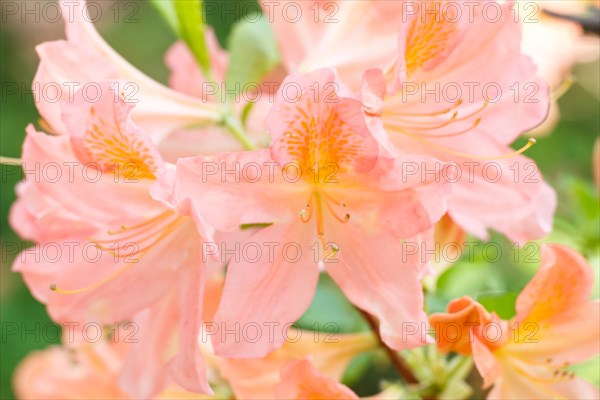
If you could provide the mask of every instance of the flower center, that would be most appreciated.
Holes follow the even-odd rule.
[[[155,155],[151,150],[147,141],[141,134],[127,134],[123,131],[127,128],[116,121],[107,121],[97,115],[95,108],[91,106],[90,111],[91,124],[87,128],[84,134],[74,147],[79,157],[85,161],[95,163],[100,171],[118,173],[119,178],[127,180],[134,179],[155,179],[158,167],[155,161]]]
[[[407,35],[405,57],[407,78],[422,68],[427,68],[432,66],[452,50],[453,46],[453,41],[457,39],[457,11],[455,7],[442,7],[441,2],[431,0],[417,6],[423,10],[412,21]]]

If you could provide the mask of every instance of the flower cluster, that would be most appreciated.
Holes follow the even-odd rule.
[[[469,297],[451,301],[447,314],[426,315],[422,280],[434,273],[431,250],[442,236],[464,239],[467,233],[485,241],[492,229],[519,243],[540,239],[551,231],[557,196],[523,153],[536,142],[532,139],[516,152],[510,145],[521,135],[544,122],[550,105],[549,89],[529,56],[521,51],[521,22],[515,19],[513,2],[414,1],[411,7],[396,1],[295,2],[303,17],[294,20],[279,14],[267,15],[281,55],[280,62],[234,101],[227,97],[228,71],[247,67],[220,47],[211,28],[203,27],[203,59],[189,41],[176,43],[167,53],[171,88],[158,84],[128,63],[103,40],[85,14],[85,2],[61,1],[67,39],[43,43],[36,48],[41,61],[34,80],[34,89],[57,83],[61,101],[36,98],[42,127],[28,126],[21,158],[26,177],[17,187],[18,198],[9,217],[16,233],[37,244],[17,257],[13,267],[58,324],[117,326],[107,341],[65,341],[65,345],[30,356],[17,371],[17,388],[21,397],[102,398],[182,398],[194,392],[224,398],[359,398],[351,389],[338,382],[352,357],[383,346],[409,387],[389,386],[380,397],[404,396],[411,390],[427,398],[443,395],[413,372],[398,352],[436,342],[440,351],[472,357],[487,386],[494,386],[488,398],[594,398],[599,392],[565,368],[599,352],[599,305],[588,300],[593,282],[589,265],[570,248],[546,245],[538,273],[517,299],[517,316],[506,322]],[[332,335],[304,330],[294,325],[313,302],[319,279],[326,273],[372,326],[374,332]],[[109,340],[123,329],[123,322],[135,324],[134,342]],[[34,166],[56,165],[58,178],[49,179]],[[39,256],[49,242],[58,248],[58,257]],[[528,341],[528,323],[540,330],[535,343]],[[500,14],[490,21],[488,9],[492,2]],[[331,7],[338,11],[335,23],[327,23]]]

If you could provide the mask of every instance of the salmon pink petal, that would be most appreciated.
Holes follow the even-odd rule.
[[[537,273],[517,298],[516,308],[517,312],[516,321],[551,321],[572,311],[577,313],[577,308],[587,303],[594,284],[594,278],[592,268],[580,254],[564,245],[552,244],[543,247],[541,255],[541,264]]]
[[[431,158],[411,156],[405,156],[396,158],[389,158],[379,157],[374,167],[363,176],[358,178],[362,185],[350,195],[352,201],[348,200],[349,213],[354,218],[360,220],[365,224],[375,224],[383,226],[400,238],[408,238],[425,231],[433,226],[445,213],[447,209],[447,198],[452,189],[450,182],[452,178],[449,165]],[[372,215],[376,215],[376,221],[371,221]]]
[[[554,316],[549,320],[543,321],[537,321],[533,320],[520,322],[513,322],[520,330],[511,335],[518,340],[509,341],[506,347],[506,352],[511,352],[532,362],[563,366],[576,364],[585,361],[598,354],[600,350],[600,344],[598,339],[600,335],[600,301],[596,300],[583,305],[575,306],[573,310]]]
[[[79,160],[73,150],[68,136],[52,136],[37,131],[30,125],[27,129],[27,133],[22,152],[26,181],[36,186],[36,191],[49,198],[53,202],[85,222],[97,226],[115,223],[119,225],[138,220],[140,215],[150,215],[160,210],[160,204],[151,199],[149,193],[150,181],[128,182],[115,183],[115,178],[119,176],[113,171],[104,172],[97,170],[97,163],[85,163]],[[88,195],[93,190],[94,196]]]
[[[490,343],[480,339],[481,338],[477,336],[472,338],[472,356],[476,367],[483,379],[483,387],[487,388],[499,379],[501,379],[502,373],[502,365],[494,355],[493,350],[489,347]]]
[[[553,244],[544,246],[542,253],[542,264],[534,277],[519,296],[516,303],[517,315],[514,320],[521,328],[519,343],[509,346],[509,351],[516,351],[530,359],[539,361],[552,359],[553,364],[574,364],[587,359],[600,351],[598,339],[600,335],[600,301],[588,301],[594,284],[594,279],[592,269],[583,257],[567,246]]]
[[[336,67],[342,75],[343,80],[356,90],[360,87],[360,79],[362,72],[370,68],[386,68],[393,61],[398,45],[398,31],[401,24],[403,7],[386,1],[355,2],[342,1],[320,2],[303,2],[291,3],[294,7],[286,6],[282,9],[281,4],[263,0],[263,11],[268,17],[275,31],[283,57],[284,65],[291,71],[309,71],[324,67]],[[289,10],[290,14],[289,19],[284,10]],[[296,10],[297,18],[292,15]]]
[[[90,100],[85,90],[76,91],[72,102],[64,105],[62,115],[75,153],[82,163],[96,163],[102,172],[111,172],[117,170],[122,174],[115,176],[123,179],[129,183],[135,183],[143,179],[154,179],[163,172],[164,167],[162,159],[154,144],[147,135],[139,130],[129,116],[135,104],[126,102],[119,92],[114,89],[115,82],[109,81],[103,81],[98,84],[99,95],[94,102]]]
[[[237,258],[230,262],[221,301],[215,317],[217,331],[211,338],[217,355],[230,358],[263,357],[282,345],[287,337],[287,331],[309,306],[315,293],[319,272],[314,255],[310,250],[311,243],[308,229],[294,229],[289,224],[275,224],[262,230],[238,247],[255,251],[238,251]]]
[[[164,344],[171,341],[173,334],[173,325],[177,322],[176,318],[174,293],[170,292],[150,307],[136,314],[131,325],[136,328],[127,338],[131,343],[128,349],[119,378],[119,386],[132,397],[149,398],[162,391],[167,385],[167,374],[163,364],[169,348]]]
[[[90,399],[105,398],[120,399],[128,397],[118,386],[116,382],[117,371],[113,367],[121,362],[121,356],[109,346],[102,343],[94,344],[94,348],[78,350],[53,346],[43,350],[36,350],[28,354],[15,371],[14,380],[14,387],[17,397],[21,399]]]
[[[437,13],[426,12],[426,7],[418,7],[418,13],[412,17],[412,22],[402,27],[407,31],[400,47],[400,64],[395,69],[398,74],[406,74],[406,78],[396,78],[399,83],[419,84],[426,83],[428,88],[450,84],[460,87],[463,96],[450,100],[451,95],[442,95],[440,101],[431,102],[423,100],[422,94],[393,99],[402,109],[402,113],[431,110],[434,105],[437,110],[451,109],[458,112],[457,122],[463,120],[467,114],[474,117],[463,122],[472,124],[478,119],[477,124],[472,129],[480,136],[491,137],[503,144],[509,144],[520,134],[537,126],[545,119],[549,106],[549,91],[547,85],[536,73],[536,68],[529,57],[521,53],[521,28],[512,11],[513,2],[506,2],[498,7],[499,19],[492,22],[488,17],[486,1],[474,5],[458,4],[461,9],[459,14],[451,15],[453,8],[439,7]],[[474,90],[472,96],[467,84],[476,82],[485,85],[491,82],[503,93],[486,107],[473,114],[478,103],[484,102],[494,95],[483,90]],[[438,134],[462,131],[466,126],[452,122],[442,129],[435,130]],[[462,101],[461,107],[456,107],[460,97]],[[446,120],[453,113],[448,111]],[[453,138],[461,142],[461,136]],[[391,102],[386,107],[394,108]]]
[[[155,302],[163,296],[174,282],[175,276],[173,266],[186,261],[189,252],[181,251],[180,245],[185,242],[192,246],[197,246],[200,240],[191,227],[187,228],[180,227],[172,232],[168,240],[159,241],[147,249],[144,244],[137,244],[133,242],[122,243],[117,240],[112,251],[97,249],[97,243],[85,242],[75,239],[52,245],[53,252],[43,245],[24,251],[15,261],[13,268],[21,273],[34,294],[40,301],[47,303],[49,313],[56,321],[101,321],[109,324],[130,318],[135,313]],[[50,285],[57,288],[51,292]]]
[[[295,213],[303,207],[305,198],[293,198],[300,188],[292,184],[293,180],[286,180],[279,164],[271,160],[268,149],[235,153],[224,153],[210,157],[201,157],[180,159],[177,165],[177,175],[175,183],[173,201],[178,204],[182,213],[191,215],[195,214],[219,230],[233,230],[244,224],[268,223],[277,220],[287,220],[292,208]]]
[[[449,213],[455,222],[468,231],[484,239],[488,237],[487,229],[491,228],[504,234],[516,242],[521,243],[546,236],[551,231],[556,204],[556,195],[553,189],[542,179],[534,162],[524,157],[520,156],[505,160],[489,161],[461,161],[457,165],[461,173],[460,178],[453,187],[453,192],[449,199]],[[510,152],[509,148],[496,147],[495,154]]]
[[[202,326],[202,318],[205,276],[204,265],[192,265],[183,266],[179,274],[179,285],[180,295],[178,307],[180,311],[179,318],[179,346],[178,351],[170,366],[171,375],[180,386],[187,390],[199,393],[214,394],[207,381],[207,368],[200,350],[199,339],[200,330]],[[195,259],[200,260],[200,254]]]
[[[288,361],[281,369],[281,382],[275,388],[275,393],[278,399],[306,399],[310,398],[317,399],[358,399],[358,397],[352,390],[336,381],[319,373],[316,368],[309,359]]]
[[[36,106],[40,114],[49,125],[53,133],[62,134],[67,132],[61,116],[62,104],[72,101],[75,91],[81,89],[86,83],[93,82],[95,88],[95,82],[101,79],[109,79],[118,77],[118,70],[111,64],[106,62],[104,57],[85,46],[81,47],[64,40],[45,42],[36,46],[36,51],[40,59],[40,63],[34,77],[32,86],[36,97]],[[91,88],[90,93],[95,89]],[[80,62],[85,59],[85,63]],[[50,89],[55,89],[51,93]]]
[[[237,398],[250,399],[276,399],[273,387],[280,381],[279,372],[282,366],[294,358],[312,357],[312,361],[317,369],[325,376],[335,379],[340,380],[348,365],[355,356],[367,351],[377,348],[377,342],[374,336],[369,332],[350,334],[335,334],[335,342],[324,335],[322,337],[305,334],[308,332],[294,331],[289,336],[299,339],[283,343],[281,348],[261,359],[223,359],[219,361],[219,369],[223,377],[229,381]]]
[[[553,383],[549,383],[544,380],[533,380],[528,376],[519,371],[509,367],[503,369],[503,375],[494,385],[486,398],[490,400],[521,399],[544,400],[551,398],[555,398],[591,400],[599,398],[600,393],[596,386],[579,378],[564,378]]]
[[[33,181],[18,183],[17,188],[18,197],[11,207],[9,215],[9,221],[12,228],[21,238],[36,242],[46,243],[72,237],[88,237],[100,227],[99,223],[94,226],[93,221],[86,220],[71,212],[49,196],[45,195]]]
[[[479,334],[483,325],[492,322],[492,315],[487,312],[482,305],[468,297],[464,297],[450,302],[447,309],[447,313],[437,313],[430,316],[429,321],[436,332],[436,341],[438,349],[443,352],[455,352],[468,355],[472,354],[473,336]]]
[[[309,174],[316,166],[323,170],[334,164],[342,175],[348,168],[354,171],[365,171],[371,168],[375,161],[378,153],[377,143],[369,130],[362,113],[362,105],[355,95],[346,88],[332,69],[322,69],[305,74],[291,74],[284,81],[281,88],[277,93],[271,112],[267,120],[267,127],[272,138],[271,155],[274,160],[283,164],[296,162],[303,174]]]
[[[380,322],[380,334],[386,344],[396,350],[424,345],[427,341],[426,333],[428,326],[427,317],[423,310],[423,291],[418,277],[422,268],[423,260],[420,250],[425,246],[420,242],[409,252],[391,232],[383,229],[374,231],[354,225],[348,225],[337,229],[333,235],[340,251],[334,257],[324,262],[325,268],[353,304],[376,317]]]

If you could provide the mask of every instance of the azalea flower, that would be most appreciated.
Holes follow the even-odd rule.
[[[229,264],[223,296],[214,320],[223,331],[231,332],[250,323],[263,328],[271,327],[273,335],[264,334],[252,342],[212,336],[216,354],[229,357],[261,357],[283,344],[286,328],[309,307],[316,287],[320,266],[328,272],[354,304],[377,317],[381,322],[381,334],[385,342],[396,349],[420,345],[421,338],[402,339],[402,321],[426,323],[419,281],[428,262],[419,251],[406,251],[401,239],[406,239],[418,248],[429,239],[412,237],[425,234],[445,211],[445,197],[450,185],[445,179],[446,166],[431,159],[418,157],[389,158],[382,154],[361,115],[361,104],[339,81],[332,70],[323,69],[304,75],[290,75],[281,87],[298,87],[298,96],[290,98],[284,89],[279,91],[267,123],[273,141],[269,149],[212,156],[180,159],[177,165],[175,185],[169,198],[184,213],[188,213],[220,231],[231,231],[244,224],[271,224],[251,237],[247,242],[260,248],[261,259],[237,258]],[[403,170],[409,163],[411,167],[426,165],[429,170],[438,170],[424,180]],[[291,245],[297,249],[296,255],[284,253]],[[234,171],[250,171],[248,176]],[[314,87],[322,91],[315,97]],[[269,243],[280,246],[270,250]]]
[[[594,399],[600,395],[596,387],[576,377],[567,367],[585,360],[598,353],[600,345],[600,301],[589,299],[593,286],[593,272],[582,256],[564,245],[549,245],[543,248],[542,263],[536,275],[519,296],[516,303],[516,316],[510,321],[502,321],[493,313],[489,313],[478,303],[467,297],[450,302],[447,314],[435,314],[430,317],[430,323],[436,331],[440,350],[472,355],[477,368],[484,379],[484,387],[493,386],[487,399],[536,399],[559,398]]]
[[[83,88],[95,99],[98,89],[99,82],[105,80],[114,81],[113,90],[122,94],[127,101],[138,103],[132,114],[137,123],[152,139],[157,144],[161,144],[170,135],[179,130],[193,126],[213,126],[222,122],[223,114],[216,102],[203,100],[172,90],[148,77],[128,62],[105,42],[96,30],[87,14],[87,5],[84,0],[76,1],[59,1],[66,26],[67,39],[43,43],[35,47],[40,58],[40,63],[32,86],[38,100],[36,106],[47,124],[47,129],[56,134],[65,134],[67,129],[61,117],[62,104],[71,102],[74,92]],[[43,95],[51,92],[51,88],[56,90],[59,97]]]
[[[333,335],[292,329],[289,337],[298,338],[291,341],[287,341],[277,350],[262,358],[248,359],[219,358],[218,366],[221,376],[228,380],[236,397],[242,399],[282,399],[273,389],[280,382],[280,370],[292,360],[310,357],[312,362],[324,377],[333,380],[340,380],[351,360],[357,355],[377,348],[378,343],[374,336],[368,332],[349,334],[337,334]]]
[[[202,346],[202,352],[207,361],[209,379],[216,393],[212,395],[192,393],[169,380],[163,389],[152,398],[159,399],[220,399],[233,397],[243,399],[275,399],[275,387],[280,381],[280,368],[297,358],[310,357],[326,378],[339,379],[352,358],[360,352],[374,349],[377,342],[370,333],[347,334],[335,334],[335,343],[324,335],[316,337],[313,331],[295,332],[301,340],[287,343],[279,350],[262,359],[249,360],[223,359],[213,356],[210,346]],[[14,377],[14,386],[18,399],[95,399],[99,398],[122,399],[140,398],[123,391],[120,385],[120,375],[125,367],[128,355],[135,343],[124,341],[128,331],[120,327],[118,332],[113,332],[114,336],[94,343],[84,341],[63,346],[51,346],[43,350],[32,352],[20,363]]]
[[[160,175],[167,182],[174,166],[164,163],[151,139],[135,125],[130,116],[133,106],[111,90],[114,81],[100,82],[102,97],[95,103],[88,102],[81,91],[76,93],[74,101],[63,106],[62,120],[66,130],[64,135],[50,136],[29,126],[22,157],[27,178],[19,186],[19,198],[11,210],[11,226],[25,238],[38,242],[37,246],[22,253],[15,261],[13,268],[21,273],[35,297],[47,305],[50,316],[59,323],[79,321],[83,324],[90,321],[106,324],[135,319],[140,331],[140,345],[132,348],[127,361],[125,385],[127,390],[140,396],[150,396],[162,387],[167,372],[184,387],[194,391],[210,393],[197,340],[202,318],[204,267],[201,251],[201,233],[191,219],[178,213],[167,204],[153,199],[150,189]],[[60,180],[51,180],[37,175],[35,166],[57,165]],[[165,343],[178,333],[179,349],[167,355]],[[59,249],[57,257],[46,256],[42,249],[49,244]],[[168,369],[165,360],[173,359]]]
[[[120,340],[103,340],[96,343],[86,343],[76,346],[60,346],[54,345],[45,349],[32,352],[18,366],[14,376],[14,387],[17,398],[25,400],[32,399],[53,399],[70,400],[93,399],[129,399],[140,398],[123,391],[119,384],[119,377],[131,346],[124,343]],[[151,398],[160,399],[213,399],[218,397],[189,392],[172,382],[167,385],[162,391]],[[224,382],[220,381],[215,376],[215,385],[221,393],[221,398],[228,394],[227,388]]]
[[[357,71],[364,72],[362,99],[367,115],[384,122],[380,128],[373,131],[377,138],[393,154],[425,154],[456,165],[459,172],[455,189],[449,199],[449,216],[465,230],[481,238],[488,238],[487,229],[494,229],[519,242],[540,238],[550,232],[556,202],[554,192],[540,177],[534,162],[518,155],[530,147],[533,141],[515,153],[509,146],[519,135],[539,125],[546,117],[549,104],[547,84],[536,74],[536,66],[520,51],[521,35],[519,22],[515,20],[512,1],[501,3],[491,0],[475,4],[439,1],[413,2],[381,2],[371,7],[371,2],[328,2],[322,7],[339,10],[334,14],[339,23],[316,22],[308,10],[299,23],[285,23],[286,17],[277,12],[272,16],[274,28],[281,38],[280,43],[285,65],[292,71],[319,66],[337,68],[342,77],[357,76]],[[499,16],[498,20],[491,19],[486,12],[492,2]],[[314,32],[321,40],[305,41],[307,31]]]
[[[509,144],[520,134],[536,126],[545,119],[548,108],[548,91],[546,85],[536,74],[536,69],[531,60],[520,52],[520,30],[512,15],[510,2],[499,5],[502,14],[499,21],[489,22],[483,11],[484,3],[479,2],[470,12],[461,6],[462,16],[473,14],[473,22],[461,18],[459,23],[451,23],[456,16],[449,13],[426,14],[423,7],[402,27],[399,62],[383,76],[375,73],[366,76],[366,80],[371,82],[371,90],[380,93],[384,81],[387,85],[387,93],[381,96],[382,106],[373,109],[380,114],[390,141],[389,145],[400,151],[431,155],[442,160],[456,162],[461,172],[456,188],[449,200],[449,216],[468,232],[487,239],[486,229],[492,228],[519,242],[538,238],[550,232],[555,204],[554,191],[541,180],[533,162],[519,155],[531,144],[514,153]],[[437,101],[424,100],[425,90],[449,85],[460,87],[461,96],[451,99],[452,95],[440,95]],[[469,82],[494,85],[502,95],[493,99],[483,90],[475,90],[467,96],[465,90]],[[491,178],[486,172],[491,167],[499,172]],[[433,35],[435,39],[429,43],[422,40],[428,35]],[[533,168],[535,178],[530,179],[523,178],[530,175]],[[406,94],[417,86],[415,95]],[[517,97],[513,92],[517,86],[519,91]]]

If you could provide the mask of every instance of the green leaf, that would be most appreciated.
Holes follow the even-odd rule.
[[[179,23],[177,15],[174,4],[173,0],[150,0],[150,2],[155,8],[162,16],[172,30],[177,34],[179,34]]]
[[[205,76],[210,75],[210,60],[207,46],[205,41],[203,8],[201,0],[186,0],[184,1],[173,1],[174,7],[179,24],[179,33],[181,37],[187,44],[197,61]]]
[[[321,274],[318,284],[316,293],[309,308],[296,323],[295,326],[299,328],[319,331],[331,333],[346,333],[363,331],[368,330],[368,326],[360,314],[348,300],[337,286],[327,274]]]
[[[480,303],[485,307],[487,311],[491,312],[495,312],[503,319],[508,320],[512,318],[516,313],[515,309],[515,305],[518,294],[513,292],[507,292],[509,293],[495,294],[487,294],[479,296],[478,301]]]
[[[255,88],[264,78],[281,61],[276,40],[267,19],[258,14],[246,18],[236,23],[229,38],[228,48],[230,52],[230,60],[226,80],[227,89],[239,93],[245,89],[245,85],[252,83]]]

